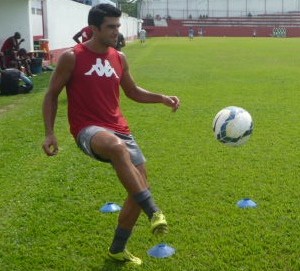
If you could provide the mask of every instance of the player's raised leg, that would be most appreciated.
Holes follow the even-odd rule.
[[[152,219],[154,213],[158,212],[159,209],[155,203],[152,196],[147,184],[145,173],[142,173],[141,164],[138,169],[132,162],[131,159],[130,154],[125,143],[118,137],[111,133],[106,131],[102,131],[97,133],[92,137],[91,142],[91,147],[94,153],[106,160],[110,160],[116,172],[119,179],[129,194],[137,203],[147,215],[149,219]]]
[[[119,221],[112,244],[109,251],[109,256],[114,259],[120,261],[129,261],[140,265],[139,259],[131,254],[126,249],[126,245],[131,234],[133,228],[139,216],[142,209],[151,221],[151,231],[155,234],[160,234],[167,233],[167,223],[164,216],[155,203],[151,194],[147,180],[146,170],[144,164],[136,166],[132,163],[129,151],[124,143],[121,139],[109,132],[101,131],[94,135],[91,141],[91,146],[94,153],[100,156],[104,159],[110,160],[121,182],[127,191],[128,193],[128,198],[125,203],[119,217]]]

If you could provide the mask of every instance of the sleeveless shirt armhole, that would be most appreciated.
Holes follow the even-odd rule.
[[[122,69],[122,75],[123,77],[124,69],[124,61],[122,57],[122,55],[123,53],[119,51],[116,50],[118,54],[119,61]]]

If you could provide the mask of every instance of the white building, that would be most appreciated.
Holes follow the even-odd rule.
[[[92,1],[92,5],[95,5],[105,3],[112,4],[110,5],[116,6],[116,3],[112,1],[108,0],[90,0]]]
[[[0,48],[5,39],[13,35],[17,30],[26,41],[21,46],[28,51],[34,51],[34,40],[45,39],[49,41],[49,47],[54,60],[56,60],[59,53],[65,49],[74,46],[75,42],[72,38],[77,32],[87,25],[87,17],[91,6],[80,3],[70,0],[0,0]],[[126,39],[133,39],[137,37],[138,30],[140,26],[140,22],[135,18],[123,14],[121,18],[121,26],[120,30]],[[109,0],[100,0],[104,2]]]

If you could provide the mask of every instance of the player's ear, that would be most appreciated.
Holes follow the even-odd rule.
[[[101,24],[100,26],[90,25],[91,30],[92,28],[93,33],[96,32],[101,31]]]

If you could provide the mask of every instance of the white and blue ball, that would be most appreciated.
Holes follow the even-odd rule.
[[[244,109],[240,107],[235,106],[231,106],[223,109],[217,113],[213,121],[213,131],[216,139],[220,142],[226,145],[231,146],[239,146],[245,144],[249,139],[253,131],[253,121],[251,115]]]

